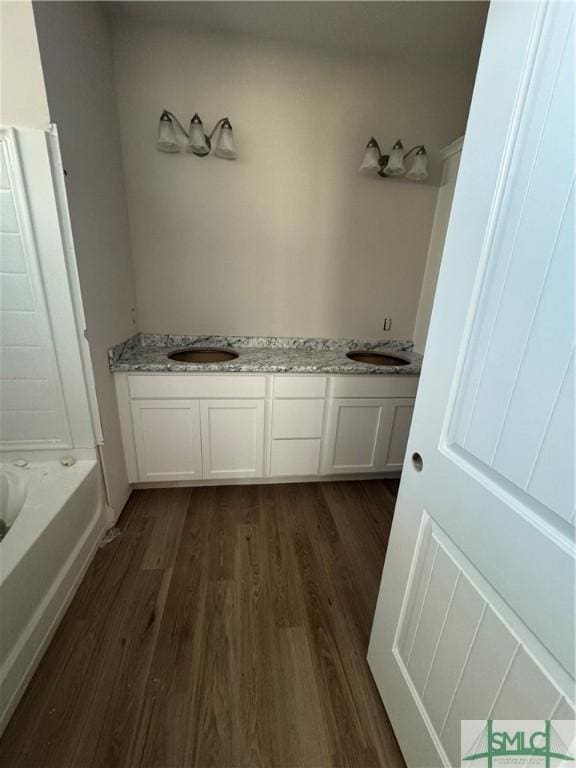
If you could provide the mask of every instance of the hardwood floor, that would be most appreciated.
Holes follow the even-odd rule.
[[[291,768],[405,766],[365,660],[370,629],[395,500],[396,481],[135,490],[120,520],[121,536],[100,549],[0,743],[0,765],[4,767],[80,768],[130,766],[169,768],[252,766]]]

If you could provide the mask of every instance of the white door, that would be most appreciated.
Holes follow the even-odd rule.
[[[448,232],[420,385],[368,654],[372,671],[409,767],[460,765],[460,719],[574,719],[574,463],[574,3],[495,3],[491,5]]]
[[[377,472],[382,469],[383,442],[387,436],[388,418],[388,404],[386,399],[354,398],[329,400],[326,436],[322,462],[322,473],[329,474]]]
[[[264,424],[264,402],[260,400],[201,400],[201,409],[203,472],[204,479],[261,477],[263,472]]]
[[[139,481],[165,481],[202,479],[202,461],[200,441],[200,417],[198,400],[132,400],[132,415]]]

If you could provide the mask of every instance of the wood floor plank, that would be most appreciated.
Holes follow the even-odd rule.
[[[219,768],[223,766],[239,766],[241,753],[240,732],[237,725],[240,714],[238,692],[235,677],[236,670],[235,647],[235,607],[234,582],[230,580],[216,580],[207,585],[205,614],[206,620],[201,651],[199,657],[197,696],[191,713],[194,721],[189,730],[185,753],[189,756],[191,765]]]
[[[316,522],[310,529],[314,547],[321,556],[326,577],[334,587],[334,592],[340,596],[347,622],[353,624],[363,642],[367,645],[374,612],[374,602],[371,591],[365,589],[365,576],[349,556],[347,548],[342,540],[333,516],[333,512],[328,502],[323,483],[316,488],[306,489],[302,505],[307,510],[306,515]],[[357,509],[352,509],[351,514],[357,515]]]
[[[397,486],[395,482],[388,480],[361,481],[361,488],[368,500],[368,504],[362,506],[371,530],[381,543],[386,547],[390,533],[396,499]]]
[[[268,614],[270,606],[266,542],[260,519],[260,512],[256,515],[252,509],[248,521],[238,526],[235,583],[237,596],[235,622],[237,633],[237,669],[240,684],[239,695],[240,736],[242,740],[241,765],[268,768],[273,753],[272,736],[274,728],[274,680],[272,670],[274,659],[274,625]]]
[[[349,563],[364,563],[364,568],[353,568],[359,595],[364,595],[373,606],[378,591],[383,561],[382,554],[383,544],[379,537],[374,535],[371,517],[368,508],[370,502],[363,490],[362,485],[358,488],[354,482],[332,483],[322,484],[322,493],[328,504],[343,546],[347,552]]]
[[[203,488],[191,495],[179,548],[173,570],[171,584],[149,672],[141,713],[133,738],[129,765],[159,768],[190,765],[188,750],[188,738],[193,718],[193,703],[199,697],[197,672],[203,642],[207,583],[205,566],[212,488]]]
[[[234,556],[236,540],[237,511],[237,494],[234,486],[224,486],[211,489],[213,493],[211,508],[210,532],[208,545],[209,549],[206,566],[208,570],[207,577],[210,581],[222,579],[232,580],[234,575]]]
[[[349,589],[353,583],[351,577],[359,570],[358,561],[347,557],[340,537],[327,534],[319,523],[308,527],[313,553],[319,553],[319,567],[323,567],[323,575],[319,573],[317,580],[324,590],[330,607],[329,616],[331,628],[347,679],[351,682],[350,697],[363,728],[362,765],[395,765],[401,758],[395,738],[390,738],[391,728],[381,729],[381,722],[387,717],[365,659],[366,650],[369,637],[369,627],[354,622],[359,604],[357,599],[361,592],[357,589]],[[322,493],[300,486],[305,498],[300,507],[306,520],[321,521],[326,515],[309,513],[322,505]],[[376,594],[370,600],[370,624],[373,613]],[[359,516],[359,509],[353,505],[348,513]],[[330,513],[336,508],[329,507]],[[355,484],[351,488],[357,490]]]
[[[260,489],[260,501],[262,513],[262,523],[267,547],[271,606],[273,616],[277,627],[302,627],[305,622],[305,610],[300,581],[294,578],[296,570],[296,562],[289,521],[286,517],[290,513],[286,506],[282,504],[282,498],[286,493],[285,488],[272,485],[267,486],[263,485]]]
[[[183,488],[166,489],[161,498],[163,503],[156,505],[152,530],[142,563],[142,569],[151,570],[163,569],[172,567],[180,543],[181,533],[185,518],[191,489]]]
[[[89,705],[86,709],[74,751],[69,763],[71,767],[81,765],[86,755],[90,755],[90,764],[101,768],[121,764],[126,760],[126,747],[125,734],[132,730],[139,714],[158,625],[163,610],[166,591],[165,571],[145,569],[139,573],[132,586],[133,600],[126,605],[128,610],[119,621],[116,638],[108,637],[93,668],[98,684],[92,687]]]
[[[278,714],[282,726],[277,735],[278,758],[275,764],[281,766],[297,766],[301,768],[314,768],[332,765],[331,752],[331,741],[324,717],[314,669],[315,664],[306,628],[290,626],[278,630],[280,657],[281,664],[277,666],[278,674],[277,690]]]
[[[0,764],[4,768],[242,768],[246,766],[268,768],[403,768],[403,761],[366,662],[367,643],[393,510],[395,485],[380,480],[361,482],[161,489],[134,492],[118,524],[123,534],[99,551],[0,743]]]
[[[309,507],[303,503],[303,498],[296,497],[299,514],[298,523],[293,533],[299,573],[303,583],[306,603],[308,636],[314,653],[316,679],[320,692],[325,717],[328,723],[332,742],[334,764],[341,766],[353,766],[366,765],[367,752],[370,747],[358,709],[357,700],[352,689],[353,681],[348,674],[343,654],[346,649],[339,647],[334,624],[335,598],[332,584],[326,579],[320,555],[314,548],[309,527],[310,518]]]

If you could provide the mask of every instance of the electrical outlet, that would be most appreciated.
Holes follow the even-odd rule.
[[[388,317],[384,319],[382,331],[390,331],[392,326],[392,318]]]

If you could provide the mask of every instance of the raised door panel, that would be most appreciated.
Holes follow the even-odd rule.
[[[303,400],[273,400],[272,439],[321,438],[324,410],[324,401],[319,399]]]
[[[201,412],[203,470],[204,479],[260,477],[263,473],[264,421],[264,402],[260,400],[205,400],[200,402]]]
[[[408,439],[414,406],[414,399],[410,398],[402,398],[400,399],[391,399],[388,404],[389,408],[390,428],[386,445],[384,464],[387,470],[401,470],[406,452],[406,447]]]
[[[445,766],[460,765],[461,720],[478,720],[485,715],[496,720],[506,719],[512,711],[517,718],[534,719],[550,718],[559,719],[563,711],[568,719],[573,719],[574,712],[550,676],[545,674],[523,640],[524,628],[518,618],[493,590],[441,529],[423,512],[414,558],[411,567],[412,577],[402,602],[401,619],[394,638],[392,664],[396,665],[420,711],[426,712],[428,725]],[[368,658],[373,665],[379,649],[372,643]]]
[[[337,399],[330,401],[328,409],[328,422],[325,446],[323,454],[322,470],[324,474],[376,472],[381,471],[383,465],[382,456],[383,439],[389,429],[388,406],[386,399]]]
[[[284,476],[308,476],[318,474],[318,469],[320,449],[320,439],[296,439],[294,440],[273,440],[271,447],[271,476],[275,477]]]
[[[199,403],[195,400],[175,400],[169,401],[147,400],[139,400],[132,403],[132,414],[138,470],[138,480],[143,481],[167,481],[197,479],[202,478],[202,467],[200,437]]]

